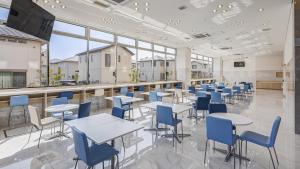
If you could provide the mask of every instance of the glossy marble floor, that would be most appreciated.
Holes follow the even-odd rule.
[[[159,136],[156,140],[155,133],[143,130],[130,134],[125,137],[126,150],[124,153],[120,139],[116,139],[116,146],[120,153],[120,167],[126,169],[199,169],[203,168],[218,169],[225,169],[233,168],[233,160],[228,162],[224,162],[225,155],[213,151],[211,147],[208,153],[208,160],[205,166],[203,162],[205,142],[205,121],[200,121],[195,125],[195,121],[187,118],[187,113],[183,113],[181,118],[184,118],[184,132],[192,134],[192,137],[185,138],[182,143],[172,147],[172,140],[170,140]],[[280,162],[279,169],[300,169],[300,164],[299,160],[300,154],[300,136],[293,134],[291,115],[283,114],[282,95],[280,91],[271,91],[259,90],[246,100],[237,102],[233,105],[228,105],[229,112],[235,113],[239,113],[252,119],[254,123],[248,126],[238,127],[238,134],[245,130],[254,130],[268,135],[273,121],[278,114],[282,117],[282,122],[279,132],[276,145]],[[28,135],[29,128],[22,128],[9,132],[10,135],[14,134],[27,133],[6,139],[1,134],[0,147],[0,169],[69,169],[74,168],[75,163],[72,159],[74,156],[74,148],[72,139],[59,138],[48,141],[42,140],[39,150],[37,147],[38,132],[34,133],[28,142]],[[262,148],[255,145],[249,144],[248,149],[248,157],[252,160],[249,162],[243,162],[241,166],[236,161],[236,168],[263,169],[267,169],[272,168],[272,166],[267,149]],[[144,118],[139,115],[137,108],[134,114],[135,122],[147,127],[151,124],[151,115],[146,112]],[[78,168],[82,169],[86,167],[81,161]],[[216,143],[216,147],[223,148],[227,148],[223,145]],[[109,161],[105,163],[106,168],[110,168]],[[108,108],[107,110],[101,110],[101,112],[111,112]],[[102,168],[102,164],[95,167],[95,169]],[[47,130],[45,135],[50,134],[50,130]]]

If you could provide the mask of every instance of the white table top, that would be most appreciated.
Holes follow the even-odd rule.
[[[169,106],[167,107],[172,107],[173,113],[174,113],[178,114],[188,110],[192,109],[192,106],[185,105],[179,104],[165,103],[157,101],[158,102],[152,102],[141,105],[139,106],[141,107],[150,108],[148,109],[156,110],[158,105]]]
[[[157,91],[157,95],[160,97],[165,97],[173,95],[172,94],[172,93],[158,92]],[[140,94],[144,95],[148,95],[151,93],[149,92],[145,92]]]
[[[102,144],[120,137],[138,130],[142,129],[143,127],[139,125],[132,122],[115,117],[109,114],[103,113],[101,114],[95,115],[66,122],[67,125],[74,127],[86,134],[87,137],[93,141],[99,144]]]
[[[188,100],[195,101],[197,101],[198,97],[199,96],[189,96],[185,98]]]
[[[180,89],[165,89],[165,92],[173,92],[173,94],[176,90],[180,90]],[[189,93],[191,91],[186,89],[181,89],[181,91],[184,93]]]
[[[198,92],[204,93],[208,95],[211,95],[211,92],[205,91],[200,91]],[[228,93],[221,93],[221,96],[224,97],[230,94]]]
[[[79,107],[79,105],[77,104],[62,104],[58,105],[50,106],[44,110],[47,112],[53,113],[57,112],[61,112],[68,111],[76,109],[80,108]]]
[[[233,125],[238,126],[249,125],[253,123],[253,121],[249,118],[239,114],[229,113],[215,113],[208,115],[210,116],[224,119],[231,120]]]
[[[132,103],[142,101],[145,99],[141,98],[134,97],[122,96],[113,96],[116,97],[120,97],[122,101],[123,104],[130,103]],[[105,97],[106,101],[107,100],[113,101],[113,97]]]

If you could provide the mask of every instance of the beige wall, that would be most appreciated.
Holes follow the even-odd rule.
[[[40,86],[40,79],[41,49],[41,43],[39,42],[32,41],[28,41],[25,43],[10,42],[4,41],[0,41],[0,49],[1,53],[0,58],[0,71],[26,71],[26,75],[27,85],[29,87],[36,87]]]

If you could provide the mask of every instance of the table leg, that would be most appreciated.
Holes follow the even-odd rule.
[[[113,156],[111,160],[111,169],[114,169],[115,168],[114,163],[115,165],[115,157]],[[111,143],[111,145],[114,149],[115,144],[115,140],[112,140]]]
[[[243,160],[250,161],[250,159],[246,157],[242,156],[240,156],[240,155],[233,152],[230,145],[229,147],[228,145],[228,150],[221,149],[217,148],[214,148],[214,150],[226,155],[225,160],[225,162],[228,162],[233,156],[239,158]]]

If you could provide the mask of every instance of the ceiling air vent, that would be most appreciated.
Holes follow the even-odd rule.
[[[244,55],[240,53],[238,53],[233,55],[238,56]]]
[[[119,4],[117,5],[123,5],[132,0],[103,0],[110,3],[115,5]]]
[[[207,33],[202,33],[204,34],[200,33],[202,34],[197,34],[191,35],[194,37],[192,38],[199,39],[206,38],[211,36],[211,35]]]
[[[272,29],[270,28],[266,28],[262,29],[263,32],[270,31]]]
[[[95,4],[103,8],[108,8],[110,6],[100,1],[96,0],[95,2],[94,0],[94,4]]]
[[[219,49],[224,50],[229,50],[233,48],[231,47],[222,47]]]

